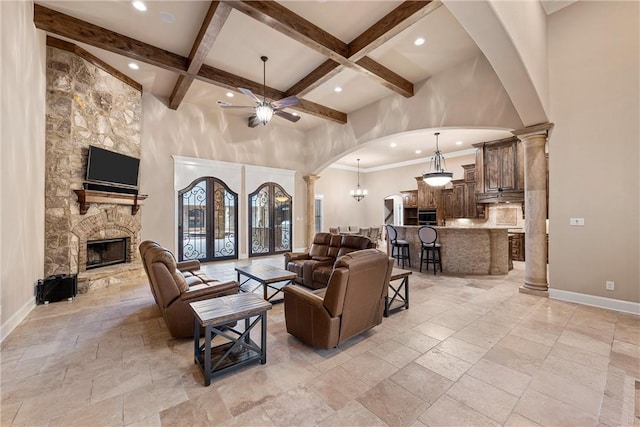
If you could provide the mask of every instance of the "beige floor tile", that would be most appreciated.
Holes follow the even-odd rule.
[[[275,426],[262,406],[257,406],[252,409],[241,414],[221,424],[221,425],[226,426],[235,426],[239,427],[250,426],[259,426],[270,427]]]
[[[587,386],[596,391],[601,392],[605,389],[607,372],[586,367],[578,363],[550,355],[545,361],[541,369],[542,372],[550,372],[573,381]]]
[[[460,427],[467,426],[471,427],[482,426],[498,426],[500,425],[491,419],[448,396],[444,395],[430,407],[419,417],[419,421],[430,426],[443,426]]]
[[[231,414],[225,405],[218,390],[214,388],[209,387],[207,391],[195,398],[177,404],[160,412],[160,418],[162,426],[166,427],[171,426],[181,427],[188,426],[206,426],[220,424],[232,418]]]
[[[311,389],[323,398],[326,403],[334,409],[340,409],[368,390],[370,386],[361,381],[341,366],[339,366],[307,382],[306,386]]]
[[[398,368],[375,355],[369,352],[354,357],[341,365],[345,369],[357,378],[370,386],[373,386],[397,372]]]
[[[481,347],[474,345],[453,337],[450,337],[440,343],[436,348],[439,350],[454,356],[458,358],[473,364],[480,360],[487,350]]]
[[[283,390],[276,386],[270,384],[263,369],[254,369],[249,371],[245,371],[240,373],[234,372],[229,373],[227,381],[218,387],[221,398],[231,414],[237,416],[249,410],[265,401],[269,400],[282,393]]]
[[[0,408],[0,425],[5,426],[10,426],[12,423],[22,403],[23,402],[8,404],[2,404]]]
[[[545,324],[541,322],[533,321],[525,321],[517,325],[510,333],[510,334],[551,347],[555,344],[563,329],[562,327],[554,325]]]
[[[502,424],[507,420],[518,399],[517,397],[493,386],[468,375],[464,375],[447,391],[447,395],[471,408]]]
[[[521,372],[528,375],[532,375],[539,369],[544,360],[525,353],[522,353],[513,349],[497,345],[486,353],[484,357],[486,359],[496,363]]]
[[[472,365],[470,363],[443,352],[437,349],[433,349],[422,356],[415,360],[416,363],[427,368],[444,377],[452,381],[457,381]]]
[[[158,381],[153,383],[153,385],[124,394],[124,403],[123,416],[124,424],[131,424],[153,414],[174,406],[189,399],[184,389],[181,376],[177,376]]]
[[[413,330],[419,333],[423,334],[441,341],[445,339],[454,334],[457,331],[437,324],[430,321],[427,321],[413,328]]]
[[[486,359],[480,359],[467,373],[467,374],[494,386],[515,396],[520,396],[526,389],[530,383],[531,377],[521,372],[491,361]]]
[[[2,399],[2,405],[16,403],[18,403],[25,399],[54,392],[62,387],[65,374],[65,370],[57,370],[59,371],[49,372],[30,377],[27,379],[19,379],[5,382],[3,377],[0,389]]]
[[[504,425],[506,427],[539,427],[539,424],[521,415],[516,413],[512,413],[508,420]]]
[[[127,425],[127,427],[160,427],[162,426],[159,413],[158,413],[151,415],[139,421]]]
[[[579,426],[581,427],[597,425],[597,417],[586,414],[569,405],[558,400],[535,391],[536,390],[527,390],[523,395],[513,411],[541,425],[556,426]]]
[[[93,426],[119,426],[123,425],[122,415],[123,401],[123,396],[117,396],[91,405],[73,410],[51,420],[49,426],[71,427],[74,426],[80,427]]]
[[[552,347],[535,342],[528,339],[509,334],[502,339],[499,343],[500,346],[514,350],[523,353],[525,353],[537,359],[544,360],[550,352]]]
[[[440,396],[446,392],[454,382],[422,366],[415,363],[411,363],[389,378],[389,379],[425,402],[430,405],[440,398]]]
[[[321,372],[327,372],[342,364],[351,359],[351,356],[344,352],[338,351],[326,359],[319,362],[313,364],[314,368]]]
[[[469,325],[456,333],[455,337],[475,345],[486,349],[490,349],[495,345],[510,332],[511,327],[483,321],[480,320]]]
[[[384,360],[399,368],[401,368],[414,360],[421,355],[421,353],[403,345],[395,340],[390,340],[369,351],[378,356]]]
[[[395,337],[393,340],[398,342],[420,353],[424,353],[439,344],[441,341],[413,330],[408,331]]]
[[[427,409],[428,404],[393,382],[389,380],[385,380],[369,390],[357,399],[365,407],[389,425],[408,425]]]
[[[72,384],[68,385],[49,393],[37,394],[31,397],[24,399],[14,420],[13,425],[47,425],[49,420],[56,417],[78,408],[88,406],[91,394],[92,382],[89,380],[82,380]]]
[[[109,373],[94,377],[93,382],[93,388],[91,396],[91,404],[138,389],[146,388],[152,386],[152,378],[149,366],[145,363],[135,363],[121,369]]]
[[[291,390],[261,405],[268,415],[274,424],[286,426],[311,426],[317,424],[335,412],[331,407],[324,402],[320,396],[307,387],[302,386]]]
[[[356,400],[348,402],[346,406],[345,406],[326,418],[317,426],[328,427],[360,426],[364,427],[369,426],[384,426],[388,425]]]
[[[528,389],[534,390],[573,406],[583,412],[597,417],[599,414],[603,396],[603,392],[598,392],[586,386],[549,372],[541,371],[534,376]]]
[[[558,339],[558,342],[569,346],[607,356],[609,356],[612,344],[603,342],[592,337],[565,329]]]
[[[607,369],[609,364],[610,358],[606,356],[560,343],[556,343],[549,354],[566,360],[576,362],[586,367],[601,371]]]
[[[478,313],[463,309],[452,308],[446,312],[438,315],[429,320],[430,322],[458,331],[481,316]]]

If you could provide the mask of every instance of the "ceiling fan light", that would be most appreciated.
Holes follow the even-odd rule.
[[[267,123],[271,120],[272,117],[274,112],[272,107],[270,105],[263,103],[262,103],[257,107],[256,108],[256,115],[258,119],[263,125]]]
[[[428,185],[437,187],[446,185],[448,183],[452,180],[453,174],[452,172],[446,172],[432,172],[423,174],[423,179]]]

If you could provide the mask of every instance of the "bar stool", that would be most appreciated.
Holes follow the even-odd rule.
[[[409,252],[409,242],[405,240],[397,240],[397,232],[395,228],[391,225],[386,225],[387,237],[389,240],[391,247],[391,257],[395,258],[399,266],[402,259],[402,267],[404,270],[404,259],[408,260],[409,266],[411,267],[410,257]]]
[[[435,241],[437,241],[437,232],[435,228],[428,226],[423,226],[419,229],[418,233],[421,243],[420,272],[422,272],[422,267],[423,263],[427,263],[427,272],[429,269],[429,264],[433,265],[434,276],[436,273],[436,265],[440,266],[440,272],[442,272],[441,251],[441,245]],[[426,250],[426,259],[423,258]]]

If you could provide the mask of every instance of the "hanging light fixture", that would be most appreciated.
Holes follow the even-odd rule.
[[[255,111],[258,121],[264,125],[266,125],[270,121],[273,116],[274,112],[272,105],[266,101],[266,62],[269,58],[265,56],[261,56],[261,60],[263,61],[263,101],[257,106]]]
[[[436,142],[436,150],[432,158],[430,172],[423,174],[423,179],[428,185],[437,187],[445,185],[451,181],[454,173],[445,171],[443,166],[444,162],[444,157],[439,150],[438,141],[439,132],[435,132]]]
[[[367,195],[367,191],[366,189],[362,189],[359,183],[359,165],[360,159],[357,159],[358,164],[357,162],[358,167],[357,172],[357,186],[355,190],[351,190],[351,196],[359,202],[361,200]]]

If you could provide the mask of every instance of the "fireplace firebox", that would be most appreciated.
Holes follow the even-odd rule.
[[[86,268],[87,270],[116,264],[129,262],[128,251],[130,241],[129,237],[122,238],[101,240],[89,241],[87,243],[87,259]]]

